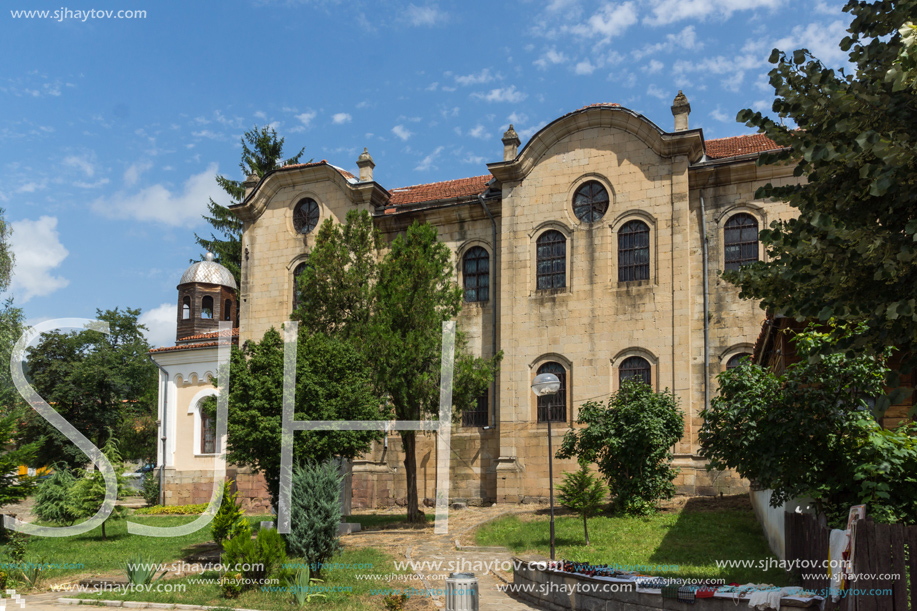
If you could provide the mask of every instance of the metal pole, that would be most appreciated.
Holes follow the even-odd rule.
[[[552,449],[551,406],[548,406],[548,436],[549,458],[549,487],[550,509],[550,557],[552,561],[555,560],[555,533],[554,510],[553,479],[553,453]]]

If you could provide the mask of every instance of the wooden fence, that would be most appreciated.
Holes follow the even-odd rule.
[[[861,578],[848,583],[848,591],[856,595],[843,597],[833,604],[828,596],[825,611],[917,611],[917,527],[900,524],[877,524],[868,518],[856,523],[852,532],[854,554],[852,571]],[[803,587],[823,593],[831,587],[827,568],[822,568],[822,562],[828,559],[830,530],[819,524],[815,516],[807,514],[786,513],[785,518],[785,548],[787,561],[809,561],[809,567],[795,570],[800,576],[807,575],[802,581]]]

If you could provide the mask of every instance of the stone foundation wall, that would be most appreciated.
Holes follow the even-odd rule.
[[[213,471],[206,470],[198,471],[178,471],[168,468],[165,473],[165,505],[182,505],[210,503],[213,489]],[[252,514],[271,514],[271,504],[265,480],[261,474],[253,474],[247,469],[227,469],[227,478],[234,481],[233,489],[238,492],[237,499],[246,512]]]

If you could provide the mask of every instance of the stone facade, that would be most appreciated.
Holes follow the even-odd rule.
[[[725,265],[725,225],[738,214],[750,215],[759,228],[793,213],[785,203],[755,200],[755,190],[768,183],[784,184],[794,180],[790,167],[757,167],[758,153],[777,147],[759,135],[706,141],[701,130],[687,128],[690,106],[682,94],[673,107],[677,131],[666,132],[639,114],[616,105],[595,105],[564,115],[542,129],[519,151],[519,140],[511,126],[503,138],[503,161],[488,164],[488,175],[387,191],[373,179],[374,164],[366,151],[359,161],[360,179],[324,161],[283,168],[246,183],[246,199],[232,208],[244,223],[239,341],[259,340],[268,329],[287,321],[293,305],[293,270],[308,257],[316,232],[296,233],[292,213],[297,203],[309,197],[319,204],[319,224],[328,218],[341,223],[350,209],[370,212],[388,242],[416,220],[432,223],[455,256],[456,282],[464,284],[462,259],[471,248],[482,247],[489,256],[489,299],[466,304],[457,320],[475,354],[486,357],[501,349],[505,356],[488,405],[487,427],[453,427],[451,450],[451,496],[472,503],[517,502],[548,497],[547,423],[539,421],[537,403],[529,385],[541,365],[557,363],[566,374],[565,417],[552,425],[554,449],[577,418],[577,408],[589,399],[603,400],[619,386],[622,362],[636,356],[649,366],[649,381],[657,390],[673,389],[685,414],[684,438],[675,447],[679,491],[690,495],[743,491],[744,483],[728,473],[708,473],[698,454],[697,436],[706,394],[715,393],[714,377],[734,355],[750,353],[764,315],[754,302],[739,300],[737,289],[718,278]],[[401,438],[394,433],[353,464],[353,506],[383,506],[403,502],[405,486]],[[648,230],[649,267],[644,279],[621,281],[620,240],[633,220]],[[565,244],[563,287],[547,290],[538,289],[538,241],[547,231],[559,232]],[[435,497],[436,444],[431,434],[417,433],[418,492],[421,499]],[[588,183],[600,184],[608,195],[607,211],[592,223],[581,220],[572,207],[577,191]],[[709,297],[707,301],[708,341],[705,346],[704,250],[706,243]],[[575,461],[554,461],[555,477],[576,467]]]

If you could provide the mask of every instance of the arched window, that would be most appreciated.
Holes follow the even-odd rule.
[[[201,454],[211,454],[216,452],[215,419],[204,410],[203,405],[200,408],[200,415],[201,423],[200,427],[201,433],[201,443],[200,450]]]
[[[637,380],[641,380],[648,385],[651,385],[651,367],[649,362],[644,358],[637,356],[632,356],[624,360],[619,367],[619,384],[623,384],[624,381],[633,379]]]
[[[210,296],[205,296],[202,300],[201,319],[213,319],[213,298]]]
[[[483,302],[489,300],[489,254],[483,247],[475,246],[468,250],[463,257],[463,269],[464,301],[469,302]]]
[[[189,296],[185,296],[182,300],[182,319],[186,320],[190,319],[191,315],[191,301]]]
[[[474,409],[467,409],[462,412],[462,427],[483,427],[488,425],[488,407],[489,391],[485,390],[483,394],[477,398]]]
[[[597,181],[589,181],[578,188],[574,196],[573,203],[573,208],[575,216],[580,220],[586,223],[591,223],[600,220],[605,214],[609,205],[609,198],[608,193],[604,186]]]
[[[623,225],[618,235],[618,258],[619,282],[625,282],[650,279],[650,271],[649,228],[644,222],[637,220],[632,220]]]
[[[226,299],[224,305],[224,313],[223,311],[225,321],[231,321],[232,319],[231,312],[232,314],[232,302],[230,299]]]
[[[294,230],[300,234],[307,234],[314,230],[318,223],[319,217],[319,208],[317,203],[312,198],[305,198],[295,206],[293,216]]]
[[[304,262],[299,264],[294,268],[293,275],[293,311],[297,310],[301,302],[298,282],[299,278],[304,272],[308,264]]]
[[[726,368],[728,370],[734,369],[742,364],[743,360],[751,356],[751,354],[747,353],[740,353],[733,356],[727,361]]]
[[[759,252],[758,241],[758,225],[756,219],[750,214],[742,213],[732,217],[724,224],[725,270],[737,270],[743,265],[757,261]]]
[[[546,373],[554,374],[560,380],[560,388],[556,394],[538,397],[537,402],[537,418],[538,422],[546,422],[550,419],[551,422],[566,422],[566,370],[561,364],[554,362],[548,362],[539,367],[537,371],[538,375]]]
[[[536,255],[537,267],[536,271],[537,289],[542,290],[560,289],[566,287],[566,237],[557,230],[550,230],[539,236],[536,242],[537,251]]]

